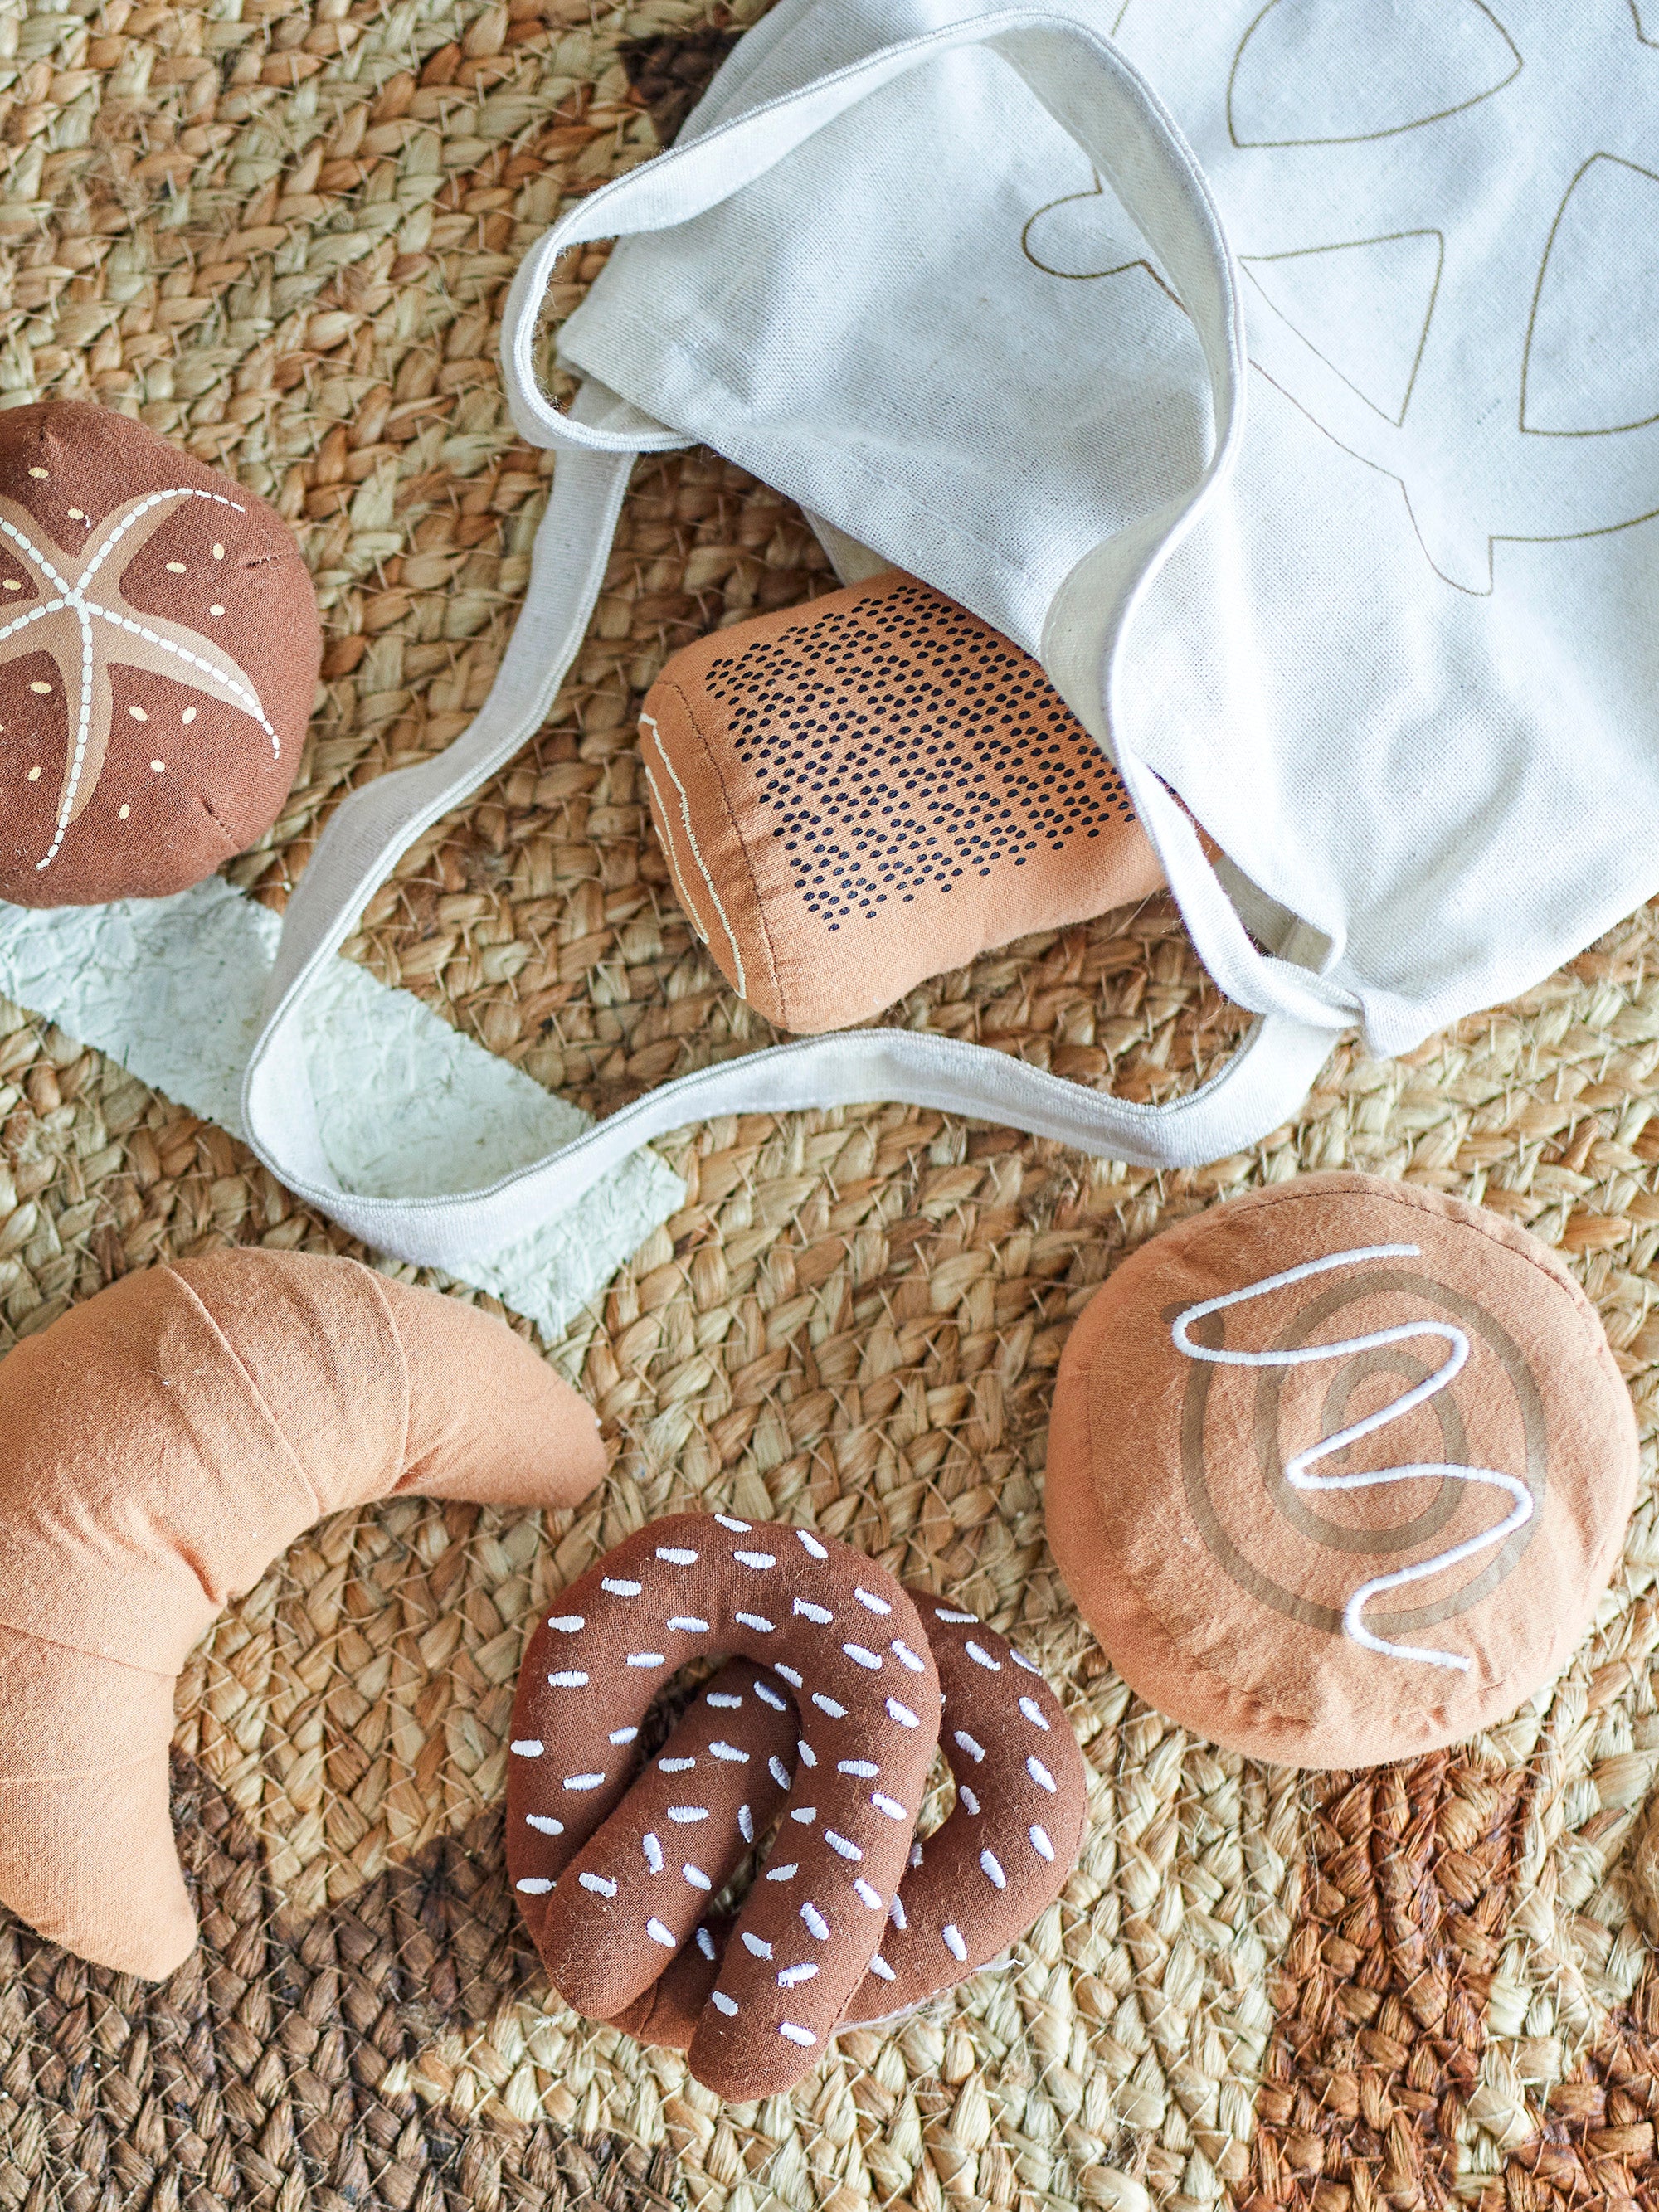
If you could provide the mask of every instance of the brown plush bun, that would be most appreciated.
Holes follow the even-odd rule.
[[[1061,1891],[1076,1862],[1086,1814],[1086,1777],[1069,1724],[1052,1690],[1032,1663],[988,1626],[928,1593],[913,1592],[939,1672],[944,1711],[940,1741],[957,1783],[956,1802],[944,1823],[924,1842],[915,1842],[867,1977],[850,2002],[842,2026],[902,2013],[968,1977],[1019,1937]],[[615,2016],[614,2023],[645,2042],[686,2051],[716,1983],[732,1930],[729,1917],[707,1915],[648,1992]],[[766,1702],[727,1700],[726,1753],[749,1752],[754,1770],[774,1757],[786,1776],[791,1753],[784,1717]],[[731,1865],[754,1836],[732,1820],[729,1793],[699,1832],[703,1856],[713,1865]],[[623,1804],[631,1811],[641,1784]]]
[[[1417,1187],[1337,1172],[1263,1190],[1181,1224],[1131,1256],[1097,1293],[1073,1331],[1060,1364],[1049,1437],[1046,1500],[1051,1548],[1078,1604],[1126,1680],[1150,1702],[1212,1741],[1281,1763],[1346,1766],[1413,1755],[1497,1723],[1552,1678],[1581,1636],[1617,1562],[1638,1473],[1633,1410],[1593,1308],[1552,1252],[1498,1215]]]
[[[966,610],[913,577],[896,571],[811,603],[720,630],[674,656],[646,697],[641,750],[655,828],[687,916],[734,988],[769,1020],[794,1031],[814,1033],[866,1019],[920,982],[1022,935],[1091,917],[1159,887],[1163,872],[1114,768],[1066,707],[1037,663]]]
[[[814,2065],[866,1971],[907,1861],[941,1715],[937,1673],[915,1606],[884,1568],[845,1546],[793,1527],[690,1514],[656,1522],[629,1538],[562,1594],[527,1648],[513,1716],[507,1825],[508,1870],[550,1979],[578,2009],[618,2012],[655,1981],[684,1925],[688,1880],[679,1862],[681,1838],[712,1834],[738,1761],[702,1760],[659,1808],[659,1760],[646,1786],[664,1863],[642,1849],[643,1826],[624,1808],[620,1842],[603,1832],[635,1781],[632,1741],[654,1695],[686,1662],[709,1651],[744,1656],[790,1685],[799,1734],[780,1832],[744,1905],[689,2054],[696,2077],[728,2099],[744,2100],[786,2091]],[[716,1887],[731,1869],[710,1855],[696,1862]]]
[[[201,879],[262,834],[276,818],[295,775],[319,667],[321,639],[311,581],[292,533],[267,504],[134,421],[88,404],[54,401],[0,412],[0,898],[35,906],[168,895]]]

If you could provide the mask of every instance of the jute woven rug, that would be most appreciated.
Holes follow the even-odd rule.
[[[1659,1359],[1659,922],[1645,912],[1528,998],[1389,1066],[1340,1050],[1299,1122],[1204,1174],[1152,1177],[909,1110],[725,1119],[668,1146],[689,1198],[552,1357],[599,1405],[617,1460],[592,1509],[552,1523],[406,1502],[331,1521],[290,1553],[196,1653],[179,1698],[176,1817],[204,1917],[199,1953],[162,1989],[88,1969],[0,1919],[0,2205],[39,2212],[699,2207],[1071,2207],[1560,2208],[1658,2203],[1659,1826],[1646,1810],[1659,1762],[1659,1537],[1646,1499],[1593,1636],[1553,1690],[1504,1730],[1413,1765],[1310,1780],[1216,1753],[1133,1700],[1078,1621],[1045,1554],[1039,1509],[1051,1377],[1071,1320],[1126,1249],[1226,1192],[1347,1163],[1484,1200],[1564,1250],[1603,1314],[1651,1438]],[[483,696],[523,585],[549,465],[515,444],[497,390],[495,326],[516,257],[566,200],[657,149],[753,6],[501,0],[0,0],[0,394],[86,393],[142,417],[279,502],[307,546],[330,632],[324,690],[289,813],[233,877],[277,907],[343,789],[445,744]],[[576,2020],[550,1996],[517,1930],[500,1860],[502,1732],[532,1607],[647,1516],[687,1504],[814,1521],[986,1613],[1060,1684],[1091,1771],[1095,1818],[1080,1871],[1010,1960],[894,2029],[848,2034],[794,2097],[723,2108],[672,2058]],[[593,633],[547,730],[505,777],[410,854],[351,951],[548,1084],[601,1110],[682,1068],[763,1042],[678,914],[642,809],[633,731],[638,695],[677,644],[830,580],[797,513],[705,453],[641,465]],[[347,1249],[228,1139],[19,1009],[0,1013],[0,1335],[9,1344],[125,1271],[230,1241]],[[1164,906],[1016,947],[914,994],[892,1018],[968,1036],[1143,1099],[1188,1085],[1238,1034]]]

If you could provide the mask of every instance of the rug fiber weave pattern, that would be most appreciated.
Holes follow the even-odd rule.
[[[1340,1048],[1297,1123],[1202,1173],[1156,1176],[909,1109],[723,1119],[665,1146],[688,1199],[550,1356],[593,1398],[617,1449],[613,1474],[586,1509],[550,1522],[404,1500],[328,1522],[293,1548],[192,1655],[179,1696],[174,1809],[204,1923],[198,1954],[160,1990],[87,1967],[0,1919],[0,2205],[8,2212],[398,2212],[1020,2207],[1534,2211],[1655,2203],[1659,1910],[1659,1534],[1647,1493],[1593,1634],[1553,1689],[1504,1729],[1408,1767],[1306,1779],[1217,1753],[1135,1702],[1079,1623],[1043,1547],[1041,1483],[1054,1370],[1075,1314],[1127,1249],[1216,1198],[1316,1167],[1362,1166],[1496,1206],[1562,1250],[1600,1309],[1638,1403],[1650,1476],[1659,1400],[1659,940],[1645,911],[1534,993],[1392,1065]],[[483,698],[522,592],[551,461],[514,441],[495,365],[500,313],[518,256],[570,200],[657,149],[757,4],[570,0],[0,0],[0,402],[75,394],[136,414],[276,502],[300,533],[325,611],[325,678],[292,801],[231,879],[278,908],[344,791],[446,744]],[[979,1611],[1038,1659],[1060,1688],[1090,1767],[1092,1822],[1079,1872],[1010,1958],[902,2023],[848,2034],[793,2096],[721,2107],[674,2058],[578,2020],[551,1998],[517,1929],[500,1858],[504,1728],[533,1609],[647,1516],[685,1506],[813,1522]],[[546,729],[505,774],[419,842],[373,902],[349,951],[545,1083],[601,1112],[681,1071],[769,1041],[702,954],[649,831],[634,729],[640,696],[678,645],[835,581],[799,514],[713,454],[641,462],[591,634]],[[9,1345],[125,1271],[234,1242],[349,1250],[233,1142],[21,1009],[0,1008],[0,1340]],[[1211,991],[1166,903],[1000,951],[914,993],[887,1018],[981,1042],[1140,1100],[1189,1086],[1237,1041],[1243,1019]],[[593,249],[554,299],[562,313],[604,261]]]

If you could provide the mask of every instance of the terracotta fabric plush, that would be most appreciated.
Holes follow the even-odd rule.
[[[168,1818],[168,1754],[174,1680],[187,1653],[228,1601],[250,1589],[278,1553],[320,1516],[395,1492],[544,1506],[573,1504],[601,1475],[605,1458],[591,1409],[501,1323],[434,1292],[398,1285],[345,1260],[239,1249],[129,1277],[16,1346],[0,1368],[0,1899],[43,1934],[95,1963],[159,1979],[188,1955],[196,1933]]]
[[[173,893],[200,879],[262,834],[276,818],[296,772],[319,662],[320,633],[310,579],[293,535],[270,507],[136,422],[91,404],[55,401],[0,413],[0,897],[27,905],[73,904]]]
[[[1276,1762],[1344,1766],[1410,1756],[1501,1721],[1554,1675],[1583,1632],[1618,1560],[1638,1473],[1632,1405],[1595,1311],[1555,1255],[1501,1217],[1419,1188],[1338,1172],[1260,1191],[1183,1223],[1133,1255],[1097,1294],[1073,1329],[1060,1364],[1050,1431],[1046,1494],[1050,1546],[1073,1596],[1123,1677],[1147,1700],[1211,1740]]]
[[[687,2050],[715,1984],[732,1927],[731,1917],[709,1913],[710,1893],[720,1889],[732,1866],[766,1834],[782,1805],[796,1759],[799,1725],[791,1692],[781,1678],[745,1661],[733,1661],[720,1669],[682,1716],[657,1758],[641,1773],[582,1856],[584,1872],[623,1882],[641,1864],[665,1875],[647,1933],[665,1959],[646,1954],[657,1978],[615,2015],[615,2023],[646,2044]],[[697,1775],[696,1802],[708,1817],[692,1823],[672,1820],[670,1808],[687,1802],[685,1775]],[[550,1816],[529,1813],[526,1826],[556,1833]],[[532,1876],[519,1883],[520,1894],[538,1895]]]
[[[689,1661],[711,1651],[750,1660],[745,1694],[764,1701],[776,1676],[793,1692],[797,1762],[771,1777],[785,1795],[784,1814],[762,1876],[751,1887],[689,2050],[693,2073],[723,2096],[741,2100],[785,2091],[812,2067],[865,1976],[907,1863],[941,1716],[938,1674],[915,1606],[884,1569],[847,1547],[794,1528],[690,1514],[657,1521],[626,1540],[563,1592],[527,1647],[513,1715],[507,1822],[508,1871],[552,1983],[577,2010],[600,2019],[622,2012],[646,1991],[694,1925],[706,1893],[726,1872],[702,1845],[735,1791],[744,1803],[759,1746],[746,1761],[716,1753],[665,1780],[661,1758],[644,1782],[649,1825],[626,1802],[636,1771],[630,1746],[653,1696]],[[705,1723],[693,1716],[687,1740],[696,1741]]]
[[[933,1596],[915,1593],[940,1676],[944,1710],[940,1742],[956,1783],[956,1804],[939,1831],[915,1847],[873,1970],[848,2009],[849,2023],[903,2011],[976,1971],[1023,1935],[1062,1888],[1077,1861],[1087,1813],[1086,1778],[1071,1727],[1048,1683],[1029,1659],[973,1616]]]
[[[1163,874],[1116,774],[1031,659],[961,607],[905,573],[890,572],[846,591],[720,631],[674,656],[646,698],[641,741],[653,821],[684,910],[733,988],[770,1021],[811,1034],[864,1020],[920,982],[1022,935],[1088,918],[1157,889]]]
[[[956,1779],[956,1802],[943,1825],[923,1842],[915,1842],[868,1971],[840,2025],[899,2014],[969,1976],[1018,1938],[1063,1887],[1076,1862],[1086,1815],[1086,1783],[1081,1758],[1062,1708],[1037,1668],[992,1629],[928,1593],[912,1592],[939,1671],[943,1708],[940,1742]],[[649,1991],[614,2021],[641,2040],[687,2051],[719,1977],[732,1926],[726,1915],[706,1915]],[[724,1698],[724,1761],[748,1753],[750,1765],[724,1771],[787,1778],[793,1751],[788,1692],[775,1682],[772,1697]],[[765,1808],[756,1802],[732,1810],[730,1790],[711,1800],[709,1821],[698,1831],[699,1858],[720,1877],[764,1829]],[[623,1803],[632,1815],[645,1787],[638,1783]],[[709,1786],[719,1793],[725,1774],[711,1768]],[[683,1748],[678,1731],[661,1762]]]

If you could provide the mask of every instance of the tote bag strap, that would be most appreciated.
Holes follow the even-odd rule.
[[[1236,273],[1206,184],[1166,111],[1120,53],[1088,26],[1060,11],[1004,10],[905,40],[725,124],[594,192],[552,229],[526,258],[510,293],[501,343],[507,393],[516,426],[528,441],[562,448],[535,545],[526,598],[495,683],[478,715],[441,756],[368,784],[337,809],[288,905],[263,1022],[243,1083],[243,1124],[255,1153],[286,1186],[377,1249],[450,1271],[499,1250],[563,1211],[638,1146],[690,1122],[728,1112],[821,1108],[887,1099],[1013,1126],[1101,1156],[1152,1168],[1199,1165],[1248,1146],[1296,1111],[1349,1012],[1328,1001],[1315,975],[1282,963],[1292,1008],[1268,1012],[1243,1048],[1199,1091],[1160,1108],[1106,1097],[986,1048],[900,1029],[861,1029],[763,1050],[663,1085],[571,1142],[482,1188],[404,1200],[347,1190],[332,1168],[306,1066],[301,1021],[307,995],[402,852],[517,753],[542,725],[583,638],[600,587],[634,456],[690,442],[590,382],[564,414],[540,391],[532,362],[537,316],[556,261],[573,246],[685,222],[752,181],[829,121],[906,72],[957,46],[990,45],[1012,64],[1103,171],[1164,262],[1203,345],[1213,392],[1214,433],[1210,462],[1188,495],[1111,547],[1098,583],[1123,611],[1231,465],[1242,421],[1244,356]],[[1077,623],[1073,667],[1095,647],[1109,655],[1109,627],[1092,616]],[[1246,962],[1229,981],[1243,1004],[1271,1005]],[[1159,786],[1168,813],[1186,820]]]

